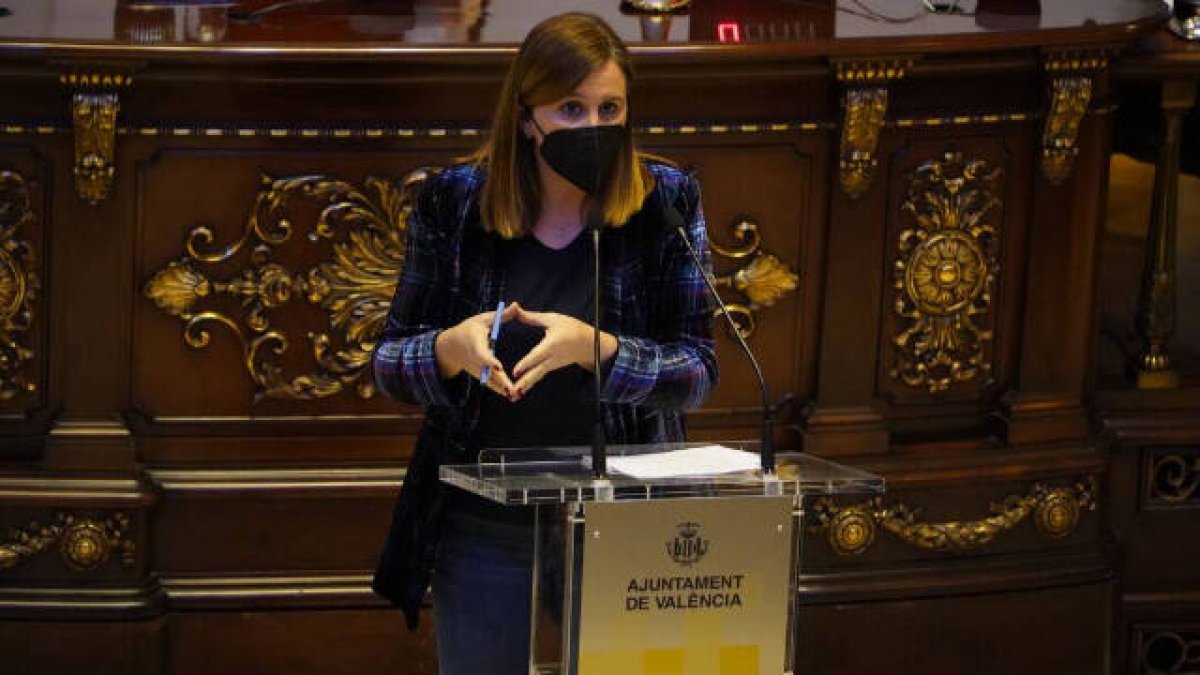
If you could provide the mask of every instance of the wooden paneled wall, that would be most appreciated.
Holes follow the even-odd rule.
[[[435,673],[431,617],[412,635],[367,586],[422,412],[374,393],[366,359],[394,288],[416,170],[453,161],[480,142],[505,59],[476,55],[455,59],[84,63],[5,62],[0,83],[22,95],[4,106],[0,129],[0,527],[0,671],[52,673]],[[1138,672],[1143,651],[1196,643],[1197,602],[1175,594],[1194,585],[1195,546],[1181,533],[1194,522],[1198,407],[1185,391],[1135,402],[1098,393],[1094,383],[1101,239],[1113,117],[1113,37],[1072,51],[998,45],[977,53],[844,58],[695,54],[690,60],[639,54],[638,141],[698,172],[722,290],[736,306],[781,407],[780,443],[880,472],[889,480],[886,497],[815,501],[808,512],[798,636],[803,673],[1067,673]],[[728,335],[719,336],[721,385],[690,421],[695,439],[754,436],[757,392]]]

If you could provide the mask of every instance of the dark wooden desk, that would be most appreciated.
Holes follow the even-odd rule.
[[[463,155],[480,141],[513,46],[540,17],[518,3],[352,2],[268,6],[139,8],[126,4],[4,0],[12,15],[0,18],[0,472],[0,549],[0,662],[45,672],[434,672],[431,632],[404,635],[399,617],[371,596],[367,583],[421,413],[376,396],[364,364],[399,269],[410,172]],[[1130,658],[1112,524],[1137,511],[1144,441],[1105,432],[1174,409],[1168,443],[1194,448],[1200,441],[1193,395],[1175,390],[1113,418],[1094,382],[1098,260],[1114,105],[1113,73],[1177,58],[1142,45],[1164,17],[1153,2],[979,2],[974,15],[933,15],[916,3],[849,1],[839,5],[697,0],[689,14],[666,18],[622,15],[616,2],[556,2],[604,14],[632,45],[639,77],[632,98],[642,145],[699,171],[719,275],[783,405],[779,443],[885,472],[891,490],[882,502],[816,503],[807,539],[799,642],[803,673],[1106,673]],[[693,438],[753,437],[757,418],[751,373],[721,335],[722,384],[690,423]],[[1135,597],[1142,607],[1176,608],[1177,596]],[[1196,611],[1170,620],[1194,626]]]

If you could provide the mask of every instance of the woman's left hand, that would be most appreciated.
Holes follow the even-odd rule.
[[[589,371],[593,370],[593,329],[591,325],[567,315],[551,312],[534,312],[521,308],[516,318],[519,322],[546,329],[541,341],[530,350],[513,368],[512,374],[516,379],[514,386],[518,396],[522,396],[547,374],[560,368],[574,364],[579,365]],[[601,332],[601,363],[605,362],[615,355],[618,344],[616,338],[607,333]]]

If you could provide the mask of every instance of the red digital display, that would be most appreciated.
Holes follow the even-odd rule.
[[[728,21],[723,21],[717,23],[717,33],[718,41],[722,43],[741,43],[740,25],[736,22]]]

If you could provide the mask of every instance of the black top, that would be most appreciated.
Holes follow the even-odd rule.
[[[577,365],[570,365],[548,373],[514,404],[489,390],[482,392],[478,423],[471,437],[471,446],[476,449],[591,444],[594,414],[592,400],[593,382],[591,373]],[[506,304],[517,302],[526,310],[564,314],[590,324],[593,318],[593,254],[589,233],[585,230],[563,249],[550,249],[532,235],[502,242],[498,254],[505,273],[503,292]],[[514,382],[519,380],[512,372],[518,362],[542,340],[545,329],[512,320],[502,326],[494,351]],[[456,489],[450,502],[463,511],[495,519],[525,522],[531,517],[527,510],[499,505]]]
[[[496,448],[586,444],[590,442],[593,416],[590,394],[591,374],[575,364],[549,373],[514,404],[490,391],[483,394],[478,425],[472,437],[473,445],[479,448]],[[589,235],[585,230],[563,249],[548,248],[532,235],[503,242],[499,253],[506,271],[503,292],[506,303],[517,302],[527,310],[565,314],[590,324],[593,310],[593,261]],[[514,320],[502,326],[495,353],[514,382],[513,368],[544,336],[544,329]]]

